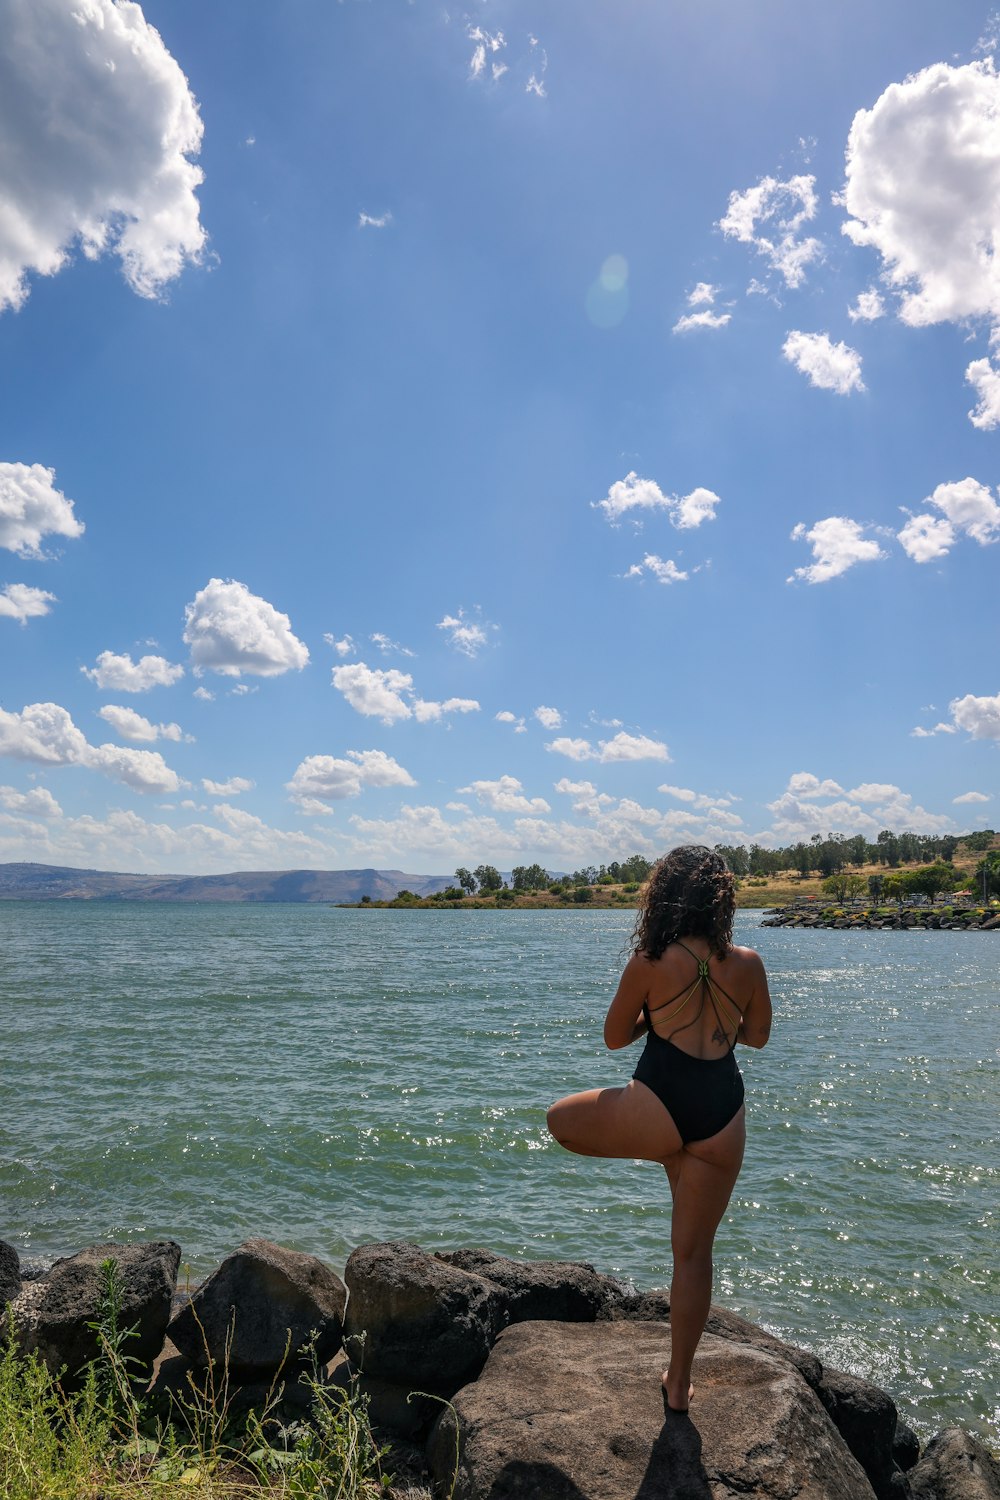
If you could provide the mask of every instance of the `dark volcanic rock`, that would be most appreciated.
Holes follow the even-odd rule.
[[[613,1309],[635,1299],[630,1290],[612,1278],[599,1274],[590,1264],[563,1261],[517,1260],[480,1247],[437,1254],[436,1258],[449,1265],[484,1278],[502,1290],[507,1323],[546,1319],[568,1322],[590,1322],[613,1315]]]
[[[960,1428],[950,1427],[937,1434],[928,1445],[923,1456],[908,1475],[913,1496],[918,1500],[1000,1500],[1000,1465],[977,1440]]]
[[[297,1355],[315,1331],[318,1335],[315,1353],[320,1361],[329,1358],[340,1345],[347,1290],[338,1276],[315,1257],[282,1247],[265,1239],[250,1239],[241,1244],[195,1292],[171,1323],[168,1335],[181,1354],[197,1365],[222,1364],[228,1355],[229,1367],[236,1375],[250,1379],[270,1376]]]
[[[57,1260],[41,1279],[25,1282],[13,1304],[15,1327],[20,1346],[27,1352],[37,1351],[53,1373],[65,1366],[71,1376],[99,1354],[99,1341],[89,1324],[98,1320],[106,1284],[101,1264],[108,1259],[116,1261],[124,1285],[118,1324],[125,1329],[137,1324],[138,1336],[126,1344],[125,1352],[144,1366],[150,1367],[162,1347],[181,1251],[173,1240],[127,1245],[99,1243],[70,1258]]]
[[[917,1433],[903,1421],[898,1418],[893,1439],[892,1452],[895,1463],[901,1471],[908,1472],[917,1462],[920,1456],[920,1443]]]
[[[429,1254],[409,1241],[368,1244],[351,1253],[344,1275],[350,1293],[344,1338],[351,1359],[367,1373],[396,1384],[448,1397],[479,1373],[504,1319],[504,1295],[494,1284]]]
[[[0,1313],[4,1309],[7,1303],[13,1301],[21,1291],[21,1279],[19,1258],[15,1248],[0,1239]]]
[[[690,1418],[666,1411],[660,1376],[670,1348],[663,1325],[621,1321],[594,1324],[524,1323],[503,1331],[480,1378],[455,1395],[460,1454],[455,1500],[707,1500],[730,1500],[750,1494],[763,1500],[872,1500],[872,1489],[815,1395],[790,1365],[758,1349],[706,1335],[694,1363],[695,1396]],[[429,1466],[446,1494],[454,1470],[455,1419],[448,1410],[436,1421],[428,1442]]]
[[[895,1404],[883,1390],[850,1374],[825,1367],[817,1393],[850,1450],[865,1471],[879,1500],[890,1500],[899,1493],[896,1481],[898,1471],[892,1450],[898,1419]]]

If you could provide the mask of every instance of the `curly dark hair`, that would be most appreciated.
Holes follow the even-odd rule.
[[[716,957],[725,958],[732,947],[732,927],[735,905],[735,881],[723,858],[704,845],[688,845],[674,848],[654,866],[640,895],[638,916],[632,938],[632,951],[656,960],[673,941],[686,936],[705,937]]]

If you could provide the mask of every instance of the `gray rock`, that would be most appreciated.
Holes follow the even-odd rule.
[[[916,1500],[1000,1500],[1000,1465],[976,1439],[957,1426],[943,1430],[932,1439],[920,1460],[908,1474],[912,1493]]]
[[[19,1295],[12,1303],[18,1344],[26,1352],[37,1352],[54,1374],[64,1367],[71,1377],[99,1355],[99,1336],[87,1325],[98,1320],[106,1286],[101,1263],[110,1258],[117,1263],[124,1287],[118,1323],[122,1329],[137,1326],[137,1337],[124,1344],[123,1352],[145,1367],[151,1366],[162,1346],[181,1253],[179,1246],[173,1240],[125,1245],[109,1243],[94,1245],[74,1256],[57,1260],[41,1279],[24,1282]]]
[[[879,1500],[892,1500],[899,1492],[899,1470],[892,1452],[898,1416],[893,1400],[879,1387],[847,1373],[824,1367],[817,1393],[851,1452],[865,1471]]]
[[[21,1288],[21,1278],[19,1258],[15,1248],[0,1239],[0,1312],[19,1295]]]
[[[170,1323],[168,1335],[181,1354],[198,1366],[229,1364],[229,1370],[242,1379],[252,1380],[270,1377],[298,1355],[316,1332],[316,1358],[322,1363],[340,1347],[347,1290],[339,1277],[314,1256],[287,1249],[265,1239],[250,1239],[241,1244],[195,1292]]]
[[[350,1295],[345,1326],[345,1342],[352,1360],[367,1373],[411,1390],[422,1389],[447,1398],[480,1373],[505,1316],[504,1294],[490,1281],[450,1265],[407,1241],[368,1244],[351,1253],[344,1274]]]
[[[436,1258],[449,1265],[484,1278],[502,1290],[507,1323],[546,1319],[568,1322],[592,1322],[601,1317],[611,1316],[615,1308],[635,1298],[628,1287],[610,1277],[601,1275],[590,1264],[564,1261],[516,1260],[480,1247],[437,1254]]]
[[[731,1500],[751,1494],[761,1500],[873,1500],[871,1487],[817,1398],[790,1364],[751,1346],[705,1335],[694,1364],[695,1397],[690,1418],[667,1411],[659,1378],[669,1353],[668,1331],[661,1325],[621,1321],[593,1324],[523,1323],[502,1332],[479,1379],[454,1396],[460,1454],[454,1500],[641,1500]],[[449,1410],[435,1424],[428,1441],[429,1465],[443,1492],[449,1494],[455,1461],[456,1419]]]

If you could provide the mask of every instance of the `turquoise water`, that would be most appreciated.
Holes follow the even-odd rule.
[[[657,1166],[576,1158],[556,1147],[544,1128],[546,1104],[572,1089],[623,1082],[635,1059],[603,1051],[600,1030],[632,919],[627,912],[352,911],[300,906],[75,905],[1,902],[0,1234],[26,1255],[65,1253],[101,1238],[174,1236],[196,1276],[249,1234],[267,1235],[341,1265],[359,1242],[407,1236],[432,1249],[481,1243],[514,1255],[583,1258],[649,1288],[669,1280],[669,1198]],[[740,1049],[750,1102],[748,1159],[716,1244],[717,1299],[889,1389],[921,1432],[959,1421],[1000,1447],[1000,1270],[997,1265],[1000,1087],[999,936],[991,934],[761,930],[752,914],[739,919],[738,938],[764,953],[777,1014],[771,1046],[757,1054]]]

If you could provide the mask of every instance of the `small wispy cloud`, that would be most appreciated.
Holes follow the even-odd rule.
[[[393,215],[389,210],[379,215],[372,215],[364,211],[360,211],[358,221],[358,229],[370,228],[384,229],[393,223]]]

